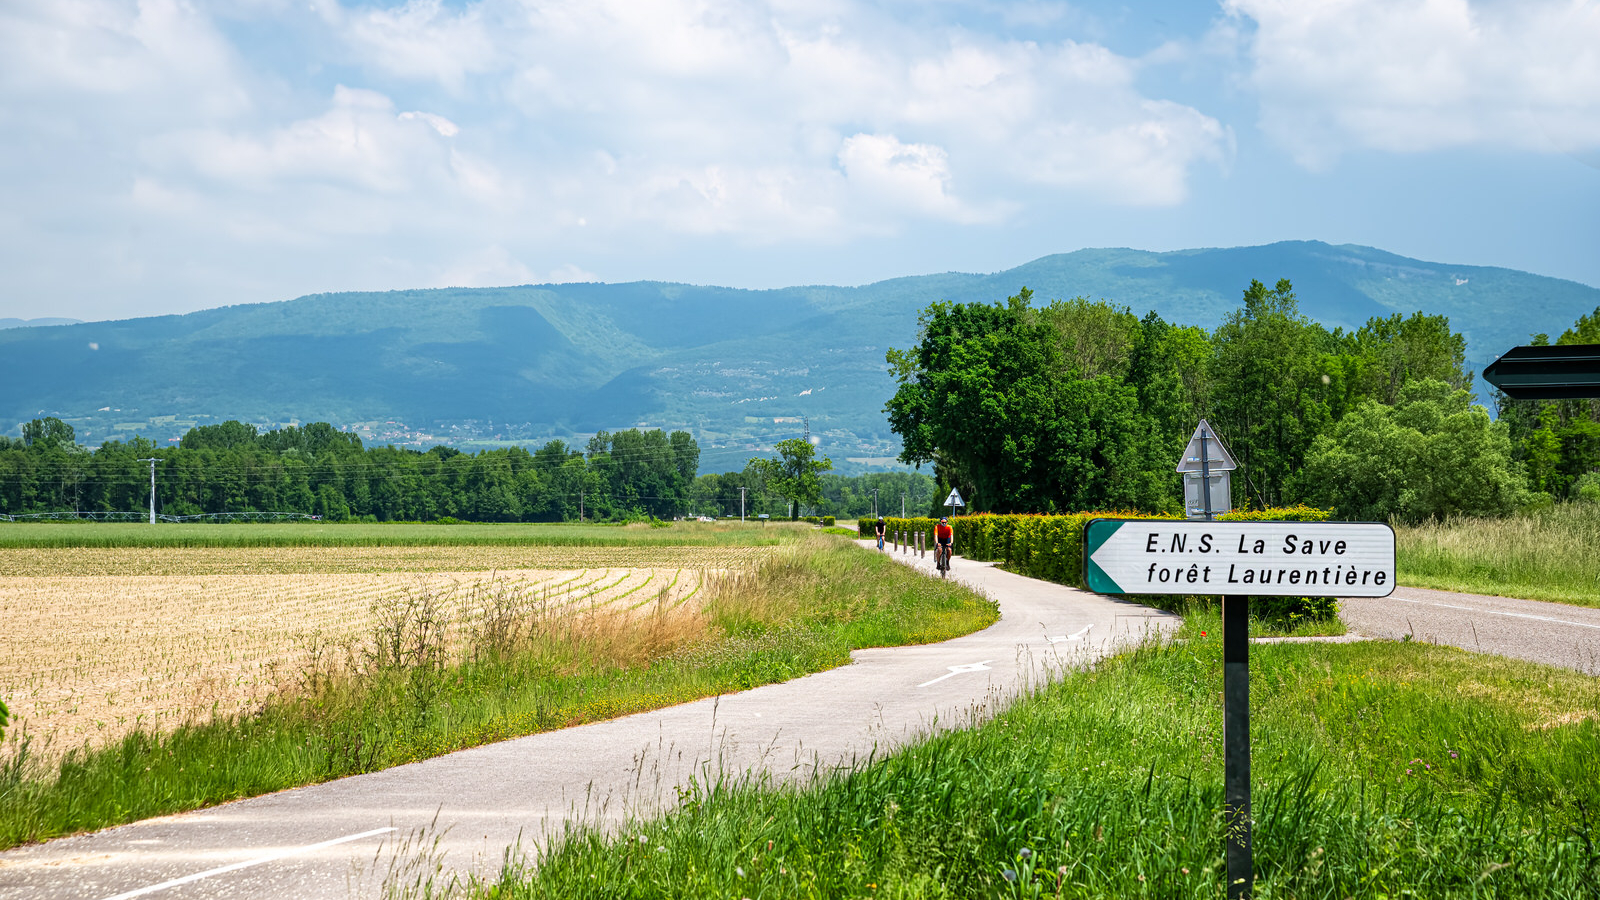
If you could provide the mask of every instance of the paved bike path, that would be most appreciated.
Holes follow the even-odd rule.
[[[197,898],[266,897],[338,898],[375,896],[391,860],[420,860],[403,846],[420,835],[447,876],[467,870],[493,874],[508,847],[529,848],[576,820],[617,823],[626,815],[670,807],[682,786],[723,772],[792,778],[889,750],[935,729],[958,726],[983,716],[1063,663],[1090,661],[1153,630],[1176,627],[1177,618],[1154,609],[1012,574],[956,556],[951,576],[997,601],[1003,618],[986,630],[939,644],[857,651],[848,666],[778,684],[652,712],[493,744],[401,767],[0,853],[0,899],[15,898]],[[901,551],[894,557],[932,574],[932,559]]]

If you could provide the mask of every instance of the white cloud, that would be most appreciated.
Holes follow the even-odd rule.
[[[462,255],[452,262],[435,281],[437,287],[488,287],[527,284],[539,281],[529,268],[517,259],[503,246],[492,245]]]
[[[850,184],[895,206],[929,215],[960,221],[975,221],[984,217],[970,211],[952,195],[948,156],[942,148],[927,144],[904,144],[892,135],[855,134],[844,141],[837,156]]]
[[[557,284],[597,282],[601,280],[597,275],[569,262],[551,271],[545,279],[546,283]]]
[[[1285,0],[1227,0],[1224,7],[1233,17],[1252,19],[1256,27],[1248,42],[1251,83],[1261,96],[1261,126],[1309,167],[1326,168],[1345,150],[1358,147],[1405,153],[1473,145],[1541,151],[1583,152],[1600,148],[1600,5],[1590,0],[1344,0],[1316,2]]]
[[[29,266],[28,284],[52,285],[68,267],[102,278],[79,293],[101,297],[118,278],[153,297],[188,292],[188,307],[328,289],[593,277],[570,259],[616,272],[619,260],[647,249],[667,259],[690,247],[707,257],[796,243],[823,257],[861,236],[892,236],[928,226],[997,228],[1043,202],[1157,206],[1181,203],[1197,168],[1227,161],[1231,134],[1196,108],[1156,97],[1139,84],[1143,63],[1088,42],[1035,43],[919,21],[859,0],[481,0],[359,4],[345,0],[17,0],[0,4],[0,117],[23,132],[0,148],[0,176],[9,200],[0,211],[1,267]]]

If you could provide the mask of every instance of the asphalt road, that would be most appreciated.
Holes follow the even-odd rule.
[[[164,900],[246,897],[348,898],[378,895],[386,877],[405,882],[440,865],[436,885],[463,871],[496,872],[508,848],[530,848],[574,820],[618,824],[627,814],[648,814],[673,804],[679,787],[727,773],[794,778],[892,748],[933,730],[971,722],[1063,664],[1087,661],[1177,620],[1161,611],[1025,578],[957,557],[952,576],[982,591],[1001,605],[1002,620],[982,632],[935,645],[856,652],[851,665],[776,685],[605,722],[508,741],[384,771],[0,853],[0,898],[160,898]],[[897,556],[930,571],[931,560]]]
[[[1350,629],[1366,636],[1399,640],[1410,634],[1412,639],[1574,669],[1592,675],[1600,675],[1600,609],[1553,603],[1413,588],[1400,586],[1389,598],[1340,600],[1341,617]]]

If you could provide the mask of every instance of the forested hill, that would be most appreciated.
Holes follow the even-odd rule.
[[[899,448],[881,410],[894,390],[883,353],[915,342],[918,313],[933,301],[1002,300],[1027,285],[1038,302],[1078,296],[1115,301],[1140,314],[1153,309],[1170,322],[1214,327],[1234,307],[1251,279],[1291,279],[1304,314],[1331,327],[1352,328],[1394,312],[1444,314],[1468,340],[1468,365],[1475,370],[1534,332],[1557,333],[1600,304],[1600,289],[1506,269],[1428,263],[1358,246],[1287,242],[1258,247],[1177,251],[1087,250],[1043,258],[1004,272],[906,277],[854,288],[817,286],[755,291],[649,282],[324,294],[275,303],[230,306],[179,316],[0,330],[0,428],[15,436],[22,421],[49,414],[71,422],[86,444],[137,434],[163,441],[204,423],[236,418],[266,425],[323,420],[356,428],[369,443],[462,443],[471,438],[534,441],[639,426],[689,430],[701,444],[704,471],[738,468],[752,452],[801,433],[803,416],[833,459],[891,457]]]

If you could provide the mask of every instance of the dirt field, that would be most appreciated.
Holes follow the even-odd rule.
[[[751,565],[762,552],[738,548],[669,548],[673,568],[655,567],[664,551],[652,548],[310,548],[110,550],[10,550],[0,553],[0,689],[15,718],[6,738],[28,733],[37,752],[112,741],[138,725],[168,728],[184,721],[246,710],[271,692],[293,684],[312,652],[340,652],[371,635],[398,602],[425,595],[435,600],[455,643],[496,612],[511,607],[536,615],[569,615],[595,606],[647,612],[656,605],[692,603],[706,573]]]

